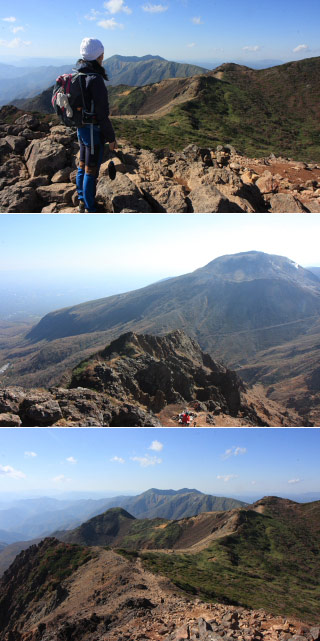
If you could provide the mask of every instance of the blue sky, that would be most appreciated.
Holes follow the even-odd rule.
[[[219,256],[245,251],[256,250],[286,256],[304,266],[320,266],[319,238],[320,234],[320,214],[309,214],[253,215],[249,214],[141,215],[103,215],[79,216],[75,219],[73,215],[7,215],[0,216],[0,285],[28,282],[34,284],[48,282],[62,283],[65,287],[76,282],[85,282],[90,290],[90,280],[96,297],[96,284],[101,282],[101,296],[128,291],[151,283],[164,278],[191,272]]]
[[[79,44],[83,37],[96,37],[102,40],[105,46],[105,58],[115,54],[142,56],[150,53],[176,60],[215,61],[274,59],[291,60],[320,55],[319,37],[320,5],[318,0],[259,0],[229,0],[225,2],[218,0],[161,0],[90,0],[69,0],[51,0],[41,3],[36,0],[13,0],[2,7],[0,18],[0,56],[39,57],[78,57]]]
[[[93,429],[23,429],[1,429],[0,460],[0,492],[24,493],[34,491],[57,493],[75,490],[122,493],[129,491],[133,494],[155,487],[165,489],[195,488],[203,492],[231,496],[235,494],[287,495],[320,490],[319,454],[320,434],[319,429],[263,429],[259,428],[221,429]]]

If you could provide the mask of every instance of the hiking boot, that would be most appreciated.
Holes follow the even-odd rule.
[[[78,206],[78,212],[81,213],[85,213],[86,209],[85,210],[85,205],[84,201],[81,201],[80,199]]]

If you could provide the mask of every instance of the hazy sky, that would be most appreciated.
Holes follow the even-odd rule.
[[[0,215],[0,288],[10,283],[29,281],[34,285],[47,281],[62,281],[67,288],[68,282],[85,280],[90,298],[90,278],[94,289],[96,280],[102,281],[101,296],[109,295],[112,282],[112,294],[140,287],[164,278],[191,272],[222,255],[254,250],[286,256],[304,266],[320,266],[319,238],[320,234],[320,214],[299,214],[261,215],[257,214],[133,215],[47,215],[8,215]],[[106,282],[105,292],[102,291],[104,277]]]
[[[96,37],[102,40],[105,46],[105,58],[115,54],[142,56],[149,53],[161,55],[167,59],[209,61],[218,59],[229,61],[242,59],[249,60],[276,58],[285,61],[320,55],[319,36],[320,8],[319,0],[262,0],[229,0],[225,2],[218,0],[165,0],[100,0],[89,2],[85,0],[47,0],[41,3],[36,0],[12,0],[2,6],[0,21],[0,56],[53,56],[78,57],[79,45],[83,37]]]
[[[260,428],[218,429],[104,429],[51,429],[47,428],[35,429],[1,429],[0,464],[0,492],[25,492],[29,490],[53,491],[90,490],[121,492],[131,490],[132,494],[154,487],[164,489],[194,488],[207,493],[229,495],[243,493],[284,495],[320,490],[319,452],[320,431],[316,429],[264,429]]]

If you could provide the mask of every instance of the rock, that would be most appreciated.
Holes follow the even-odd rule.
[[[118,174],[115,180],[111,181],[108,177],[104,176],[99,178],[97,186],[97,199],[102,202],[105,209],[108,212],[120,213],[124,209],[129,208],[139,213],[150,213],[152,210],[148,203],[143,199],[142,194],[137,187],[126,175]]]
[[[19,409],[20,405],[24,398],[25,394],[22,388],[16,387],[12,387],[8,388],[0,388],[0,413],[7,413],[18,414]]]
[[[58,203],[54,202],[42,208],[41,213],[57,213],[57,204]]]
[[[31,177],[38,176],[42,174],[47,174],[52,175],[67,163],[67,153],[65,147],[59,143],[48,139],[40,141],[33,141],[27,148],[25,152],[25,158],[29,173]]]
[[[17,414],[7,413],[0,413],[0,427],[17,427],[21,426],[22,423],[20,418]]]
[[[66,183],[68,182],[70,178],[70,174],[72,173],[72,168],[70,167],[65,167],[54,174],[50,181],[53,183]]]
[[[20,408],[20,415],[25,426],[34,427],[51,426],[61,418],[62,418],[62,413],[58,402],[54,400],[49,392],[45,392],[34,390],[23,401]]]
[[[300,213],[306,211],[299,200],[290,194],[279,193],[271,196],[270,201],[270,211],[273,213]]]
[[[255,183],[258,188],[262,194],[270,193],[274,192],[277,188],[277,184],[271,172],[266,170]]]
[[[180,185],[173,185],[169,183],[160,183],[144,182],[140,184],[140,188],[145,198],[150,204],[153,210],[153,211],[161,213],[178,213],[190,211],[190,206],[186,200],[185,189]]]
[[[221,213],[230,211],[229,207],[229,202],[215,186],[206,186],[202,185],[190,192],[189,197],[192,204],[193,213],[215,213],[219,212]]]
[[[320,199],[318,198],[313,198],[304,203],[307,209],[310,213],[320,213]]]
[[[76,187],[71,183],[62,183],[58,182],[53,184],[37,188],[37,193],[45,202],[66,203],[71,203],[73,194],[76,192]]]
[[[12,136],[8,135],[4,139],[8,144],[10,148],[14,153],[21,154],[24,152],[27,143],[25,138],[21,136]]]
[[[14,156],[9,158],[6,162],[4,162],[0,168],[0,180],[3,179],[3,187],[7,185],[13,184],[16,182],[26,180],[29,178],[28,172],[24,163],[19,156]]]
[[[39,210],[39,200],[35,190],[32,186],[28,184],[28,181],[14,183],[14,185],[5,187],[0,193],[0,213],[33,213]]]
[[[38,128],[40,123],[38,119],[35,115],[31,114],[24,114],[24,115],[20,117],[15,121],[15,125],[21,125],[27,128],[32,129],[36,129]]]

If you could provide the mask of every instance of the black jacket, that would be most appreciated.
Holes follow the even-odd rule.
[[[103,142],[113,142],[115,139],[115,134],[111,123],[109,119],[109,107],[108,94],[104,78],[106,77],[104,68],[99,65],[96,61],[91,62],[87,61],[80,61],[77,66],[77,70],[82,73],[95,74],[93,75],[87,75],[82,85],[84,89],[84,95],[86,108],[89,112],[91,109],[91,102],[93,99],[94,107],[94,111],[97,117],[101,132],[101,138]]]

